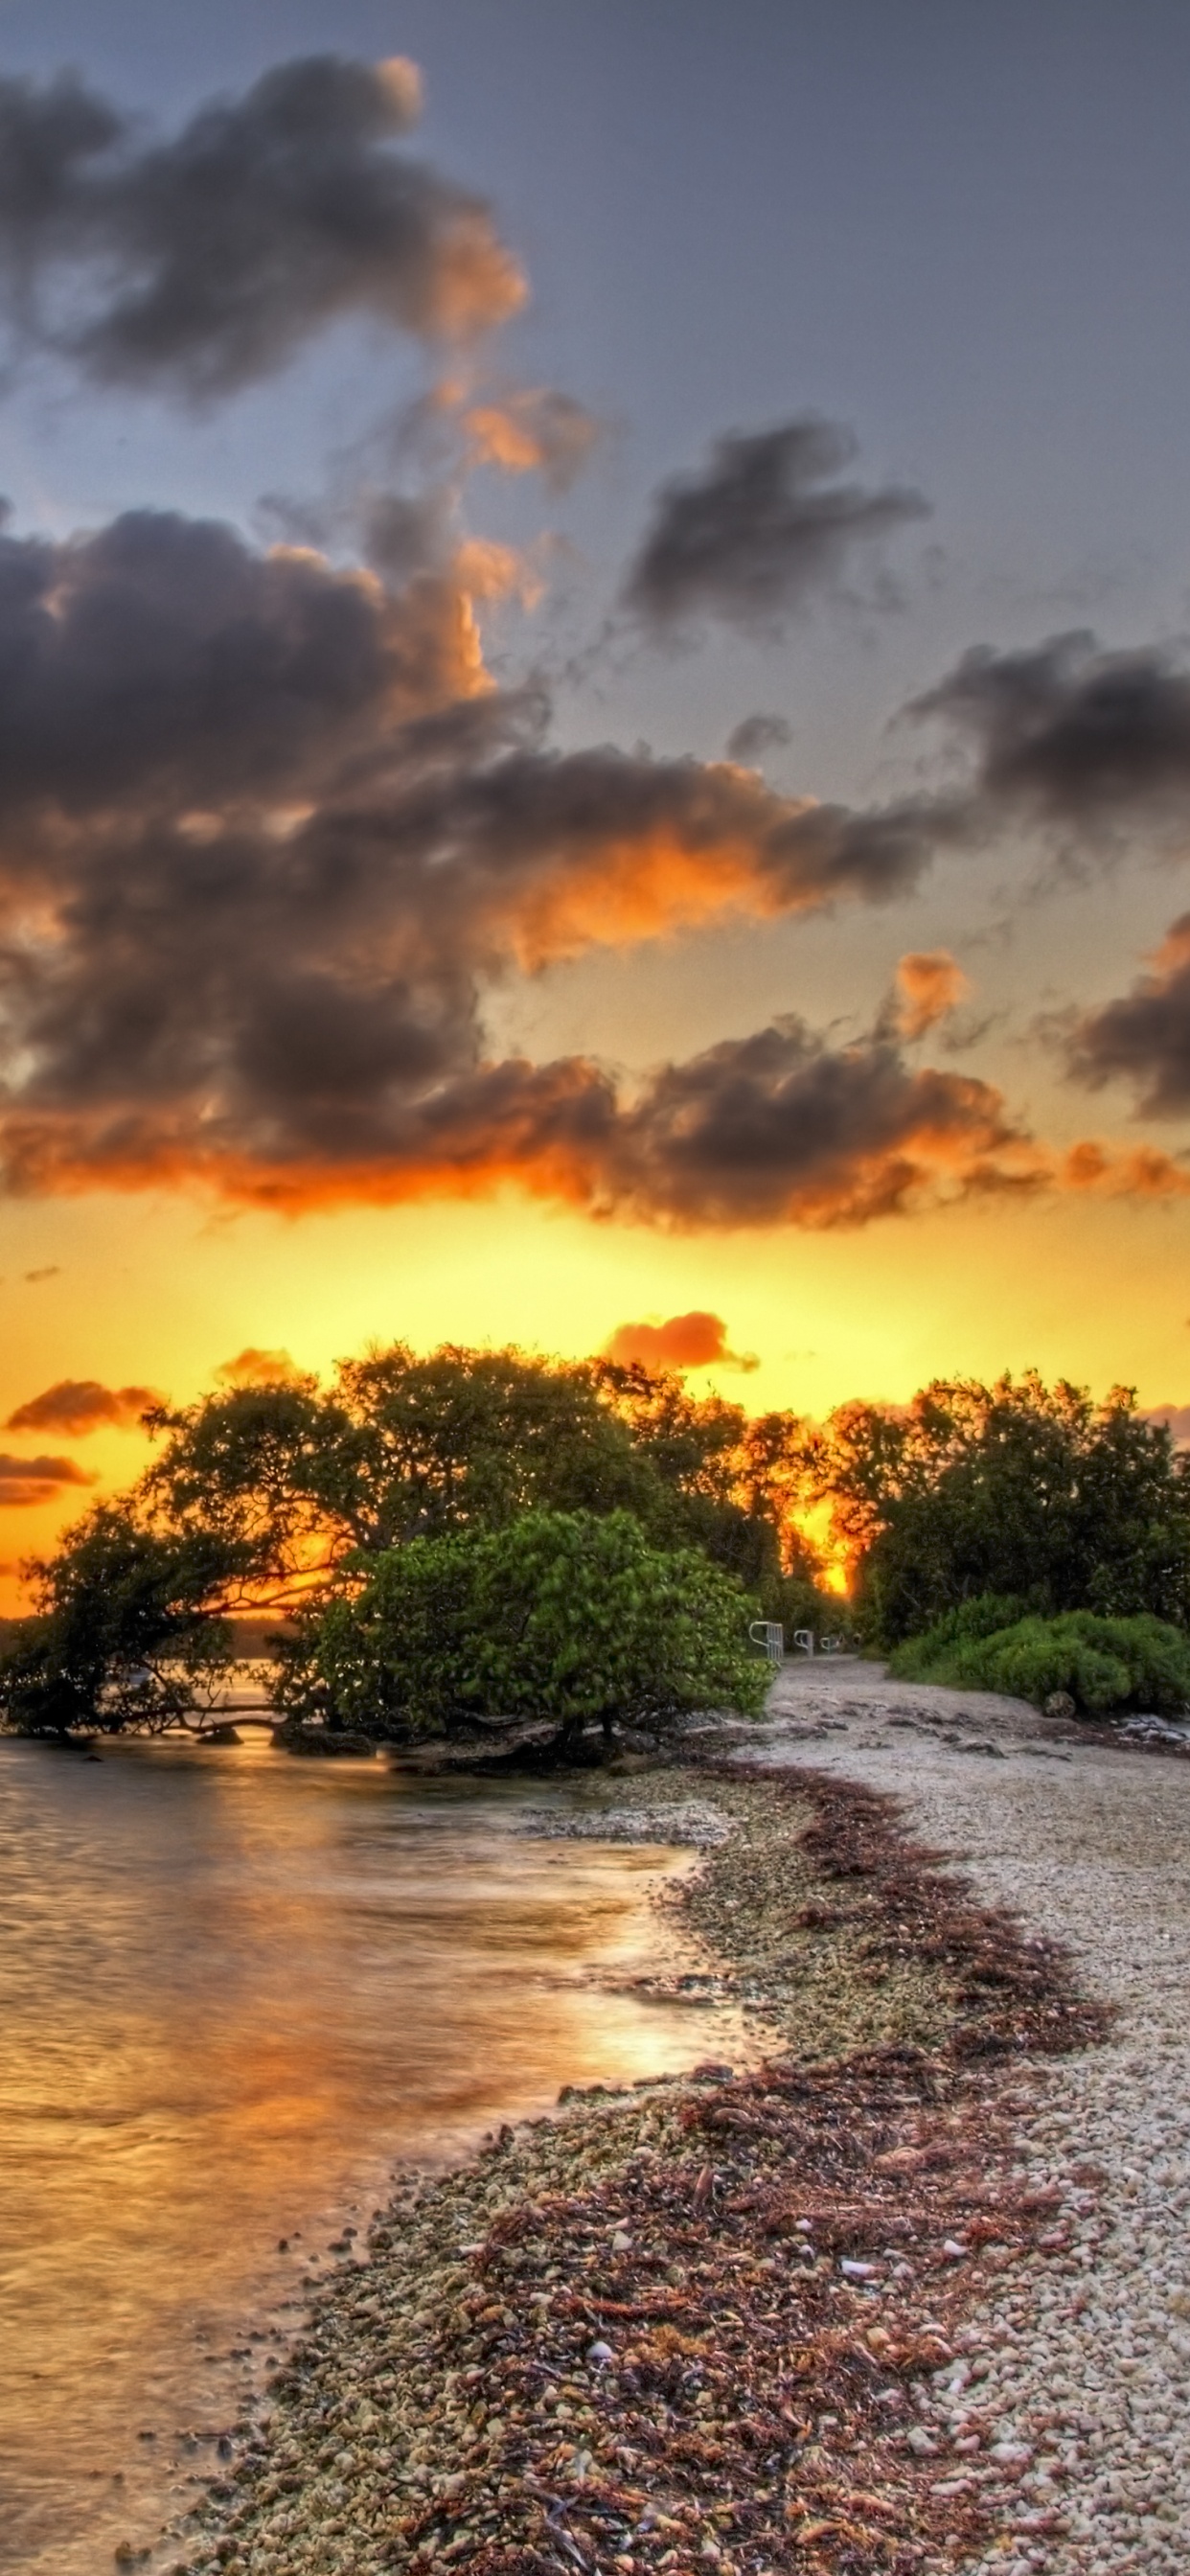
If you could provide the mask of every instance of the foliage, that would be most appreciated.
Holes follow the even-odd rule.
[[[311,1377],[220,1392],[180,1411],[161,1408],[149,1418],[162,1450],[127,1501],[80,1524],[51,1565],[35,1568],[39,1606],[4,1665],[0,1704],[9,1722],[61,1728],[80,1723],[163,1724],[180,1715],[229,1642],[224,1621],[238,1613],[283,1615],[300,1626],[281,1654],[284,1697],[322,1690],[308,1658],[324,1609],[359,1590],[369,1564],[423,1540],[509,1530],[531,1515],[631,1516],[655,1550],[694,1552],[760,1593],[768,1616],[785,1616],[777,1596],[792,1573],[812,1588],[816,1565],[790,1520],[791,1417],[773,1416],[761,1427],[715,1397],[698,1404],[678,1381],[596,1362],[568,1363],[449,1345],[423,1358],[400,1343],[341,1366],[328,1390]],[[105,1549],[122,1557],[92,1582]]]
[[[223,1677],[231,1651],[229,1631],[210,1605],[220,1585],[238,1570],[229,1549],[209,1533],[166,1534],[144,1527],[128,1504],[100,1504],[67,1537],[55,1559],[34,1569],[36,1610],[0,1659],[0,1706],[7,1724],[25,1733],[63,1735],[80,1726],[118,1732],[132,1723],[158,1730],[176,1721]]]
[[[146,1483],[153,1504],[171,1525],[213,1527],[251,1552],[258,1597],[285,1607],[359,1551],[373,1553],[454,1528],[501,1527],[526,1510],[631,1511],[659,1546],[695,1546],[761,1591],[795,1566],[812,1581],[817,1565],[791,1518],[793,1416],[773,1415],[751,1425],[741,1410],[714,1397],[697,1403],[677,1379],[604,1362],[564,1363],[448,1345],[423,1358],[397,1344],[339,1368],[330,1394],[308,1379],[291,1386],[238,1389],[157,1419],[169,1442]]]
[[[1105,1617],[1081,1610],[1046,1619],[1033,1614],[1001,1624],[1005,1603],[984,1597],[951,1614],[921,1636],[895,1649],[890,1668],[899,1678],[1005,1692],[1041,1705],[1053,1691],[1067,1691],[1080,1709],[1095,1716],[1137,1707],[1172,1714],[1190,1707],[1190,1641],[1180,1629],[1153,1616]]]
[[[949,1610],[986,1593],[1009,1595],[1042,1616],[1083,1608],[1105,1616],[1152,1615],[1184,1625],[1190,1617],[1190,1487],[1185,1460],[1173,1452],[1167,1432],[1140,1417],[1129,1390],[1114,1389],[1101,1407],[1065,1380],[1048,1389],[1033,1371],[1016,1381],[1006,1375],[991,1389],[974,1380],[935,1381],[903,1409],[856,1404],[840,1408],[813,1442],[809,1490],[830,1503],[836,1540],[853,1561],[855,1603],[870,1636],[889,1645],[928,1629]]]
[[[487,1718],[551,1720],[561,1747],[571,1746],[592,1722],[609,1734],[616,1721],[661,1724],[703,1705],[727,1705],[755,1715],[762,1704],[769,1673],[748,1643],[747,1626],[756,1609],[733,1578],[692,1550],[659,1550],[631,1514],[536,1510],[496,1527],[455,1529],[358,1562],[360,1590],[330,1603],[318,1624],[309,1624],[291,1655],[285,1700],[296,1712],[319,1708],[335,1722],[407,1736],[447,1731]]]

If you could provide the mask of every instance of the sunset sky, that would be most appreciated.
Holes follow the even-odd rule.
[[[7,0],[0,16],[0,870],[3,904],[0,1603],[15,1604],[17,1559],[144,1462],[137,1415],[146,1390],[187,1400],[251,1350],[321,1370],[373,1339],[496,1341],[579,1355],[633,1326],[644,1350],[696,1361],[690,1383],[817,1415],[850,1394],[899,1400],[930,1375],[1029,1366],[1180,1407],[1190,1401],[1190,522],[1190,16],[1179,0],[743,0],[418,0],[400,9],[363,0]]]

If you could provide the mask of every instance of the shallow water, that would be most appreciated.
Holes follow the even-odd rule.
[[[100,1762],[7,1742],[0,1760],[0,2568],[92,2576],[121,2538],[150,2542],[184,2481],[216,2467],[216,2435],[247,2409],[346,2216],[362,2232],[395,2160],[455,2153],[495,2119],[548,2105],[562,2082],[631,2077],[686,2065],[724,2043],[713,2015],[647,2005],[613,1987],[674,1947],[647,1901],[664,1854],[516,1838],[517,1797],[505,1788],[415,1782],[380,1763],[302,1763],[262,1747],[107,1746]]]

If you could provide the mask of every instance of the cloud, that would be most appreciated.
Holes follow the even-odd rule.
[[[639,1322],[618,1325],[605,1346],[604,1357],[622,1364],[638,1363],[652,1371],[680,1371],[717,1364],[750,1372],[760,1364],[753,1354],[737,1354],[728,1347],[724,1320],[710,1311],[694,1310],[659,1323]]]
[[[65,1488],[92,1486],[98,1480],[82,1470],[67,1457],[41,1455],[26,1459],[0,1452],[0,1507],[31,1507],[51,1501]]]
[[[519,388],[472,404],[463,412],[462,421],[471,463],[493,465],[511,473],[538,472],[551,492],[565,491],[586,464],[602,433],[600,423],[574,398],[550,388]]]
[[[792,739],[792,729],[784,717],[758,712],[745,717],[733,730],[726,744],[727,758],[747,765],[758,764],[766,751],[787,745]]]
[[[897,1024],[906,1039],[915,1040],[956,1008],[971,993],[971,982],[948,951],[941,949],[929,952],[908,952],[899,959],[895,976],[896,995],[895,1010]]]
[[[746,631],[769,630],[822,595],[840,592],[856,553],[930,513],[920,493],[897,485],[874,491],[836,479],[858,451],[850,430],[810,414],[758,433],[733,432],[716,441],[703,472],[674,479],[660,489],[643,543],[625,579],[624,600],[648,624],[662,630],[692,619],[719,618]]]
[[[1151,968],[1127,994],[1079,1017],[1066,1034],[1067,1067],[1074,1078],[1092,1089],[1116,1078],[1130,1083],[1138,1094],[1138,1109],[1152,1117],[1180,1116],[1190,1105],[1190,913],[1175,921],[1151,962]]]
[[[1181,1160],[1147,1144],[1129,1149],[1110,1149],[1097,1140],[1083,1140],[1055,1161],[1055,1178],[1059,1186],[1071,1191],[1094,1192],[1105,1197],[1155,1201],[1190,1196],[1190,1173]]]
[[[496,688],[485,668],[471,594],[505,575],[432,526],[385,571],[338,566],[308,546],[257,547],[219,524],[141,511],[59,541],[0,533],[0,1176],[14,1194],[199,1185],[231,1201],[287,1209],[517,1187],[596,1215],[680,1226],[849,1223],[993,1189],[1075,1186],[1152,1194],[1179,1185],[1168,1158],[1106,1157],[1068,1180],[989,1086],[903,1063],[894,1020],[844,1048],[792,1020],[657,1069],[637,1085],[580,1056],[543,1064],[494,1057],[485,1031],[489,998],[503,981],[564,959],[733,919],[763,920],[907,894],[941,846],[970,846],[973,791],[907,797],[863,811],[780,795],[742,765],[550,746],[545,692]],[[918,1031],[956,994],[954,961],[936,951],[906,963],[900,1005]]]
[[[390,1173],[407,1189],[420,1156],[455,1173],[492,1159],[467,1140],[503,1100],[515,1134],[593,1094],[587,1074],[488,1064],[484,1004],[494,982],[591,949],[670,935],[726,917],[763,919],[909,891],[948,825],[937,799],[909,799],[864,813],[779,795],[741,766],[549,746],[544,693],[491,686],[466,586],[492,576],[457,548],[436,571],[389,577],[334,566],[309,548],[259,549],[219,524],[142,511],[62,542],[0,533],[0,917],[0,1157],[10,1188],[28,1191],[201,1179],[236,1196],[328,1189],[372,1195]]]
[[[792,1016],[744,1040],[727,1041],[656,1073],[637,1101],[622,1108],[606,1141],[597,1196],[620,1212],[673,1223],[724,1226],[789,1222],[816,1229],[853,1225],[974,1195],[1035,1190],[1049,1179],[1048,1160],[993,1087],[967,1076],[906,1067],[895,1044],[880,1034],[837,1049]]]
[[[372,65],[328,54],[283,62],[237,98],[212,100],[167,140],[143,139],[140,124],[67,73],[44,85],[13,76],[0,81],[0,277],[13,341],[62,354],[93,379],[204,398],[231,393],[284,365],[308,339],[345,314],[429,338],[462,338],[504,321],[524,300],[525,283],[482,201],[397,147],[418,114],[420,91],[415,67],[402,60]]]
[[[51,1264],[31,1269],[24,1274],[25,1281],[30,1284],[39,1284],[50,1279],[61,1275],[61,1265]]]
[[[137,1428],[145,1411],[163,1402],[163,1398],[151,1388],[134,1385],[112,1390],[95,1381],[61,1380],[16,1409],[4,1425],[9,1430],[45,1430],[80,1436],[105,1426]]]
[[[908,799],[864,813],[780,796],[740,766],[547,746],[542,695],[490,686],[452,572],[393,588],[305,553],[261,553],[209,523],[142,514],[61,546],[0,536],[0,663],[15,675],[0,709],[0,1169],[17,1194],[201,1184],[228,1199],[287,1209],[516,1186],[594,1213],[676,1225],[841,1224],[994,1188],[1038,1187],[1051,1169],[988,1086],[902,1064],[891,1029],[839,1050],[792,1020],[658,1070],[635,1091],[586,1058],[491,1060],[483,1024],[488,991],[511,972],[732,917],[763,919],[909,891],[940,840],[967,832],[964,800]],[[958,970],[936,958],[917,965],[912,1007],[938,1009]]]
[[[1179,1406],[1167,1403],[1142,1411],[1141,1418],[1149,1424],[1167,1429],[1175,1449],[1190,1449],[1190,1405]]]
[[[216,1367],[214,1374],[221,1382],[234,1387],[263,1387],[289,1385],[299,1382],[303,1375],[285,1349],[266,1349],[248,1346],[233,1358]]]
[[[1041,823],[1097,836],[1108,829],[1182,814],[1190,776],[1190,672],[1174,652],[1157,647],[1115,652],[1104,649],[1091,633],[1080,631],[1056,635],[1033,649],[1006,652],[974,647],[938,685],[913,701],[905,713],[918,720],[939,717],[974,751],[976,764],[971,786],[973,823],[1022,812]]]
[[[375,755],[402,726],[464,699],[484,684],[480,649],[464,586],[453,569],[416,575],[394,594],[364,570],[337,570],[307,549],[256,550],[225,524],[160,511],[131,511],[93,532],[60,541],[0,534],[0,820],[51,818],[63,835],[85,815],[92,825],[162,812],[179,828],[202,832],[227,807],[300,809],[352,760]],[[0,852],[0,867],[13,868],[12,848]]]

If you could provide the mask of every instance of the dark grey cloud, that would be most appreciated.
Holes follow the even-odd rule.
[[[548,706],[539,692],[502,693],[487,686],[460,562],[385,582],[288,547],[263,552],[221,525],[144,511],[62,543],[0,532],[0,1101],[10,1187],[47,1188],[78,1178],[204,1177],[243,1191],[274,1170],[375,1178],[426,1153],[462,1157],[503,1100],[512,1132],[541,1139],[559,1108],[553,1079],[486,1063],[482,1010],[491,980],[599,945],[631,943],[731,912],[756,917],[894,897],[914,886],[950,823],[935,799],[860,812],[784,798],[740,767],[625,753],[606,745],[561,754],[547,747]],[[565,1116],[604,1116],[603,1092],[564,1075]]]
[[[61,544],[0,531],[0,1162],[10,1191],[201,1184],[229,1197],[289,1207],[492,1186],[504,1177],[575,1205],[673,1224],[851,1223],[962,1190],[1023,1185],[1036,1168],[995,1092],[952,1074],[906,1069],[890,1027],[840,1050],[793,1021],[659,1070],[636,1092],[586,1058],[491,1060],[484,1007],[498,979],[600,946],[627,944],[734,913],[758,919],[911,891],[939,845],[968,846],[973,830],[970,791],[857,811],[779,796],[752,770],[614,749],[552,750],[544,695],[493,690],[484,673],[462,559],[440,544],[430,570],[342,571],[307,550],[255,548],[226,527],[136,512]]]
[[[55,1431],[79,1437],[101,1428],[129,1428],[137,1426],[146,1411],[165,1400],[153,1390],[136,1384],[113,1390],[96,1381],[61,1380],[17,1408],[7,1420],[6,1429]]]
[[[230,825],[198,838],[157,825],[75,838],[52,854],[53,927],[0,949],[4,1132],[10,1187],[50,1188],[78,1178],[142,1181],[196,1173],[235,1190],[301,1170],[381,1189],[386,1170],[445,1160],[455,1170],[494,1148],[496,1120],[528,1161],[548,1151],[552,1120],[605,1123],[615,1106],[603,1081],[553,1071],[484,1062],[482,994],[491,975],[612,940],[631,940],[730,905],[761,913],[814,907],[838,895],[885,894],[910,877],[924,855],[910,825],[790,808],[756,783],[685,763],[646,763],[609,751],[565,756],[518,751],[470,769],[453,764],[353,805],[327,806],[285,833]]]
[[[416,575],[397,596],[367,576],[289,548],[260,553],[227,526],[164,512],[133,511],[90,534],[57,542],[0,531],[0,821],[20,809],[51,805],[64,814],[215,812],[235,799],[304,798],[356,754],[372,753],[404,723],[456,702],[474,677],[474,640],[466,633],[458,581],[443,573]]]
[[[67,74],[45,85],[14,77],[0,81],[0,277],[14,344],[52,349],[100,381],[208,397],[231,393],[282,365],[314,334],[347,313],[428,337],[465,335],[504,320],[523,298],[523,282],[483,202],[398,147],[418,111],[417,77],[408,63],[370,65],[328,54],[287,62],[269,71],[239,98],[212,101],[166,140],[145,140],[138,122]]]
[[[746,630],[768,630],[818,597],[843,588],[857,552],[930,513],[923,495],[900,485],[876,490],[838,479],[857,453],[853,434],[838,424],[806,415],[764,432],[732,432],[716,442],[703,472],[672,480],[660,489],[643,542],[625,580],[625,603],[651,626],[662,629],[714,617]]]
[[[894,1043],[879,1034],[838,1049],[796,1018],[788,1018],[743,1040],[724,1042],[658,1073],[637,1103],[622,1112],[609,1145],[602,1187],[609,1203],[642,1215],[713,1226],[788,1221],[819,1227],[860,1224],[948,1196],[1038,1186],[1046,1169],[1026,1131],[1010,1119],[1000,1094],[985,1083],[927,1068],[911,1072]]]
[[[973,812],[991,820],[1016,810],[1044,824],[1091,834],[1183,813],[1190,784],[1190,673],[1181,654],[1158,647],[1109,652],[1091,633],[1080,631],[1054,636],[1035,648],[1008,652],[976,647],[937,686],[914,701],[906,712],[917,719],[941,718],[954,736],[974,753]]]
[[[792,728],[786,719],[774,714],[758,712],[741,719],[728,738],[726,748],[728,758],[749,765],[759,763],[767,751],[786,746],[792,741]]]
[[[1174,922],[1149,972],[1137,980],[1130,992],[1079,1018],[1066,1036],[1068,1064],[1074,1078],[1092,1089],[1119,1079],[1134,1089],[1140,1110],[1153,1117],[1182,1116],[1190,1106],[1190,913]]]

